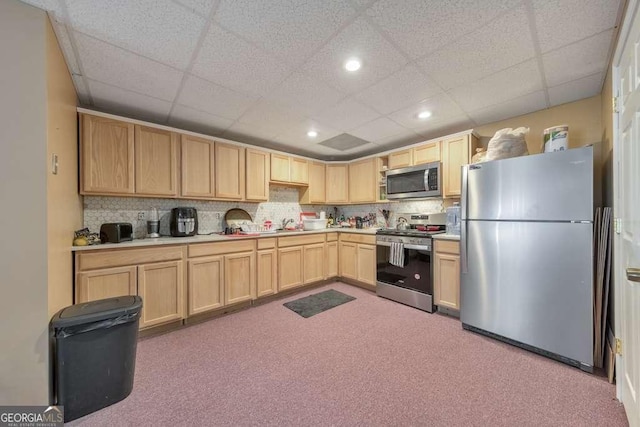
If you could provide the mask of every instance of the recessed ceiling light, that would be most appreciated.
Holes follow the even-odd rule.
[[[419,113],[418,116],[419,119],[426,119],[430,117],[431,117],[432,113],[429,111],[423,111]]]
[[[344,65],[344,66],[347,71],[354,72],[360,69],[361,68],[361,64],[360,60],[353,58],[347,61]]]
[[[313,138],[314,138],[319,134],[316,131],[312,130],[311,130],[307,132],[307,136]]]

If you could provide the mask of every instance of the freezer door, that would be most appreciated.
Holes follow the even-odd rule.
[[[466,228],[461,245],[461,251],[466,265],[461,265],[461,320],[465,324],[544,350],[581,362],[589,366],[593,365],[593,301],[592,235],[591,224],[467,221],[461,225]]]
[[[553,221],[591,221],[593,216],[593,146],[578,149],[520,157],[464,166],[462,173],[463,184],[462,205],[462,219]]]

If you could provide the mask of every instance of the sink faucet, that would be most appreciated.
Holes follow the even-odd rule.
[[[294,223],[294,220],[290,218],[291,219],[283,219],[282,222],[282,229],[285,229],[289,223]]]

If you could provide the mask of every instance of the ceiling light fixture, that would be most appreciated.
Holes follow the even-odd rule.
[[[353,58],[347,61],[344,65],[345,69],[350,72],[354,72],[360,69],[361,68],[361,64],[360,60]]]
[[[419,119],[426,119],[430,117],[431,117],[432,113],[429,111],[423,111],[419,113],[418,116]]]
[[[317,137],[318,133],[316,132],[317,131],[311,130],[307,132],[307,136],[311,138],[313,138]]]

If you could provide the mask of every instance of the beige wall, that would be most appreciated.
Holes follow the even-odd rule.
[[[0,222],[3,226],[0,259],[0,310],[2,314],[0,330],[0,405],[17,404],[48,404],[48,307],[47,284],[47,219],[46,132],[45,25],[46,15],[43,11],[14,0],[1,0],[0,5],[0,161],[0,199],[2,203]]]
[[[602,134],[603,172],[603,181],[604,205],[613,207],[613,115],[612,92],[612,69],[610,65],[605,81],[602,92],[601,112],[602,116]]]
[[[50,317],[60,309],[72,304],[73,276],[71,244],[74,231],[82,227],[82,199],[77,190],[78,162],[76,95],[72,80],[50,23],[47,18],[46,23],[47,97],[47,161],[44,167],[48,169],[47,180],[47,226],[48,248],[48,313]],[[51,157],[57,153],[59,166],[57,175],[51,172]]]

